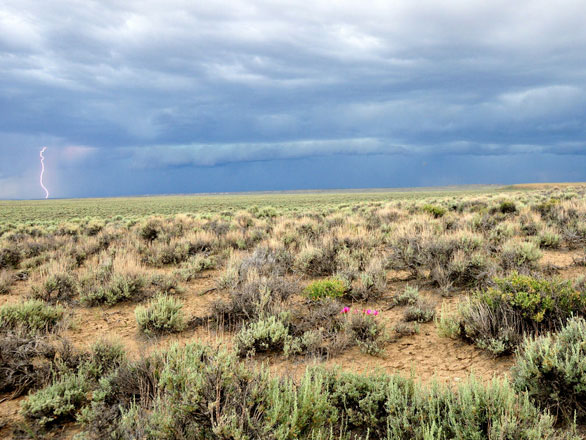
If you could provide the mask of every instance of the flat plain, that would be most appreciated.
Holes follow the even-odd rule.
[[[433,438],[582,438],[586,413],[586,249],[586,185],[577,183],[506,186],[478,186],[400,190],[242,194],[0,202],[0,436],[18,438],[216,438],[220,439]]]

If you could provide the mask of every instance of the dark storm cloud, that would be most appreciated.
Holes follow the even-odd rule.
[[[91,186],[99,176],[112,176],[99,187],[105,193],[141,192],[131,174],[145,172],[142,184],[145,192],[211,190],[176,178],[176,185],[156,186],[172,169],[186,168],[175,176],[206,171],[209,181],[222,180],[223,190],[247,189],[238,176],[249,176],[259,163],[278,162],[296,169],[284,186],[302,187],[309,172],[304,157],[341,165],[351,157],[364,166],[371,163],[358,157],[387,157],[389,163],[405,160],[416,164],[429,155],[438,158],[469,156],[471,163],[493,155],[522,162],[523,174],[541,180],[544,175],[530,156],[560,156],[558,175],[575,168],[568,162],[586,154],[586,57],[585,3],[581,1],[493,1],[376,1],[367,3],[346,1],[282,2],[247,1],[195,2],[185,0],[155,1],[50,1],[5,0],[0,7],[0,197],[35,197],[38,146],[49,145],[47,157],[58,196],[74,195],[72,188],[88,187],[87,194],[97,195]],[[354,179],[356,186],[396,184],[380,177],[378,181]],[[224,165],[248,167],[248,174],[224,174]],[[255,188],[276,189],[269,177],[256,179]],[[422,183],[413,173],[402,177],[401,186]],[[497,175],[489,168],[476,174],[480,180]],[[324,185],[334,181],[322,170]],[[435,173],[435,182],[444,183],[445,177]],[[112,175],[108,168],[127,170]]]

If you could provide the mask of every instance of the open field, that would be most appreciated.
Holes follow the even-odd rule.
[[[92,199],[33,200],[19,201],[0,201],[0,222],[20,222],[49,223],[61,220],[77,219],[87,217],[109,219],[114,217],[125,218],[138,218],[151,215],[169,215],[183,213],[215,214],[249,209],[253,206],[269,206],[285,212],[330,207],[335,207],[349,203],[361,203],[394,200],[422,199],[426,197],[484,193],[490,191],[507,191],[504,187],[493,185],[470,185],[461,187],[428,188],[421,190],[413,188],[390,190],[372,190],[337,192],[328,191],[302,192],[239,193],[220,195],[181,195],[165,196]]]
[[[412,439],[559,439],[582,438],[586,421],[586,253],[586,183],[530,186],[476,186],[433,190],[179,196],[132,198],[0,202],[0,437],[28,438],[239,439]]]

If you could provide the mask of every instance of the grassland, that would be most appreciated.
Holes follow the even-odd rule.
[[[560,439],[583,438],[586,415],[586,199],[586,184],[511,187],[480,186],[423,190],[178,196],[105,199],[0,202],[0,435],[13,438],[226,439]]]
[[[319,207],[334,207],[339,205],[394,200],[410,200],[428,197],[484,193],[494,191],[510,191],[510,187],[471,185],[461,187],[429,188],[423,189],[411,188],[391,190],[373,190],[338,192],[333,191],[252,193],[213,195],[192,195],[115,198],[73,199],[10,201],[0,201],[0,222],[23,222],[46,223],[89,217],[107,219],[118,218],[137,218],[153,215],[166,215],[194,213],[211,214],[249,209],[253,206],[269,206],[282,211],[302,211]]]

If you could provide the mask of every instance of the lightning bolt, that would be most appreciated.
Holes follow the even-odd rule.
[[[49,199],[49,192],[47,188],[45,186],[43,182],[43,177],[45,169],[44,164],[44,157],[43,153],[47,150],[47,147],[42,147],[41,151],[40,152],[41,170],[40,177],[40,184],[46,194],[45,199]]]

